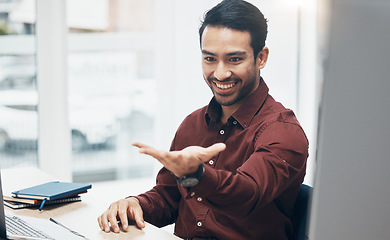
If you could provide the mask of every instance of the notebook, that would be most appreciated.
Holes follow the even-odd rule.
[[[85,192],[91,188],[91,184],[76,183],[64,182],[55,181],[42,184],[12,192],[13,197],[18,198],[27,198],[39,200],[53,200],[73,195]]]
[[[56,200],[62,198],[85,192],[92,187],[91,184],[75,183],[55,181],[42,184],[12,192],[13,198],[26,198],[38,200],[42,200],[39,210],[43,210],[42,209],[47,200],[48,201]]]
[[[35,200],[38,202],[34,203],[27,203],[15,201],[12,201],[4,199],[4,205],[9,207],[13,209],[29,208],[33,208],[40,207],[42,203],[38,200]],[[81,201],[81,196],[77,195],[69,197],[53,200],[49,200],[45,202],[45,206],[50,205],[57,205],[64,204],[68,203]]]
[[[1,181],[1,172],[0,175],[0,239],[33,239],[37,240],[48,239],[57,239],[76,240],[85,239],[60,226],[54,223],[48,219],[43,219],[30,217],[20,216],[15,216],[9,212],[5,212],[3,201],[3,197]],[[35,236],[29,236],[19,232],[26,228],[31,231],[34,231]],[[9,224],[12,223],[13,227]]]

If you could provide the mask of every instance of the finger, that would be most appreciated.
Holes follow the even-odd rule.
[[[129,216],[131,216],[133,220],[135,220],[137,226],[141,228],[144,228],[145,226],[143,216],[143,211],[141,207],[138,199],[133,197],[131,197],[126,200],[128,200],[131,207],[128,208],[129,212]]]
[[[136,222],[137,226],[141,228],[145,228],[145,225],[143,217],[143,212],[141,208],[136,208],[138,209],[134,210],[134,219]]]
[[[132,145],[139,148],[147,148],[151,146],[138,142],[133,142]]]
[[[127,208],[127,205],[125,206],[120,206],[118,212],[118,216],[120,221],[122,225],[123,230],[127,230],[128,226]]]
[[[116,214],[110,213],[109,213],[107,217],[107,218],[111,225],[112,230],[117,233],[119,232],[119,228],[118,223],[116,216]],[[105,232],[109,232],[110,230],[109,226],[105,227]]]
[[[103,217],[101,217],[104,215],[102,215],[100,216],[99,216],[97,220],[98,222],[98,224],[102,231],[104,231],[105,227],[105,226],[103,222]]]
[[[157,154],[157,150],[150,146],[142,143],[137,142],[133,142],[135,143],[132,143],[132,145],[139,148],[140,153],[146,154],[148,155],[152,155],[150,156],[155,157]]]
[[[98,221],[99,219],[99,225],[102,230],[102,231],[109,232],[110,230],[107,216],[107,212],[105,212],[99,217]]]
[[[158,150],[148,145],[142,143],[136,142],[135,142],[131,145],[138,147],[140,153],[145,154],[151,156],[156,159],[163,164],[164,164],[166,156],[167,156],[168,152],[160,150]]]

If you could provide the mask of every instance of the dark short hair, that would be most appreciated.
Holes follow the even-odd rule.
[[[241,31],[249,31],[251,38],[251,46],[253,49],[255,57],[257,56],[260,51],[264,48],[267,35],[267,21],[264,16],[259,9],[255,6],[245,1],[241,0],[224,0],[211,9],[205,14],[204,19],[199,30],[200,43],[202,43],[202,35],[206,26],[225,27]]]

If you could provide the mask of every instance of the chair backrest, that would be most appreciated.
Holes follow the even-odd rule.
[[[307,233],[308,213],[309,204],[311,197],[313,189],[309,186],[304,184],[302,184],[299,191],[293,211],[292,221],[294,230],[295,240],[304,240],[308,239]]]

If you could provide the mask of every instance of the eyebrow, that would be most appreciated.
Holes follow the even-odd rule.
[[[235,51],[233,52],[225,54],[228,56],[241,55],[245,55],[248,53],[245,51]],[[202,54],[210,55],[215,56],[217,55],[213,53],[206,50],[202,50]]]
[[[211,55],[215,56],[216,54],[210,52],[205,50],[202,50],[202,54]]]
[[[232,52],[227,54],[229,56],[240,55],[244,55],[248,54],[244,51],[234,51],[236,52]]]

